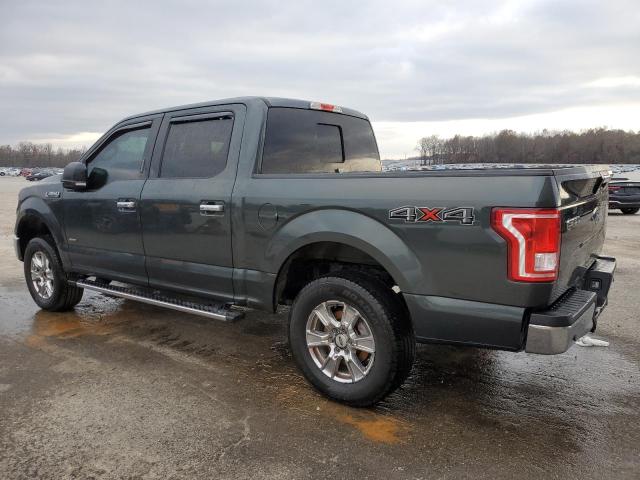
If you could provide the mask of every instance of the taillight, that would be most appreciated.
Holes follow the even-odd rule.
[[[615,191],[621,189],[621,187],[619,186],[615,186],[611,185],[608,187],[609,191]]]
[[[557,280],[560,251],[560,211],[553,209],[529,209],[507,208],[494,208],[492,212],[492,228],[507,241],[508,249],[508,275],[511,280],[527,282],[547,282]]]

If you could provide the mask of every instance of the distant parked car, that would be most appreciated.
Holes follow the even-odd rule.
[[[29,181],[38,181],[51,176],[53,175],[52,173],[44,171],[40,171],[40,172],[33,173],[25,177]]]
[[[15,176],[19,175],[20,171],[21,170],[16,168],[10,167],[0,167],[0,176]]]
[[[629,215],[636,214],[640,209],[640,176],[637,178],[632,177],[632,173],[626,178],[621,177],[615,178],[615,176],[609,184],[609,208],[620,209],[624,215]]]
[[[28,168],[22,168],[20,171],[19,175],[25,177],[26,177],[32,174],[32,169]]]

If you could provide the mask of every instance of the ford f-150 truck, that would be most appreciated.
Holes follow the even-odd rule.
[[[33,299],[43,310],[70,310],[80,301],[85,289],[229,321],[241,318],[246,307],[273,311],[280,305],[289,305],[289,341],[293,356],[308,381],[326,396],[356,406],[372,405],[404,382],[412,367],[416,342],[435,342],[543,354],[564,353],[575,340],[595,329],[597,319],[606,305],[616,259],[601,256],[607,215],[609,171],[605,166],[543,166],[520,168],[402,172],[382,172],[376,141],[368,117],[356,111],[327,104],[276,98],[246,97],[172,108],[128,117],[115,125],[86,152],[81,161],[68,164],[62,176],[52,177],[20,191],[14,245]]]

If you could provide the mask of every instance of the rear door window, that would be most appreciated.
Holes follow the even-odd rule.
[[[223,171],[226,166],[233,124],[233,116],[221,116],[198,120],[178,119],[173,121],[170,126],[165,145],[160,172],[160,177],[169,178],[208,178],[213,177]]]
[[[261,172],[269,174],[306,173],[376,172],[381,170],[381,166],[375,138],[370,123],[364,119],[347,115],[311,110],[275,107],[269,109],[264,144]]]

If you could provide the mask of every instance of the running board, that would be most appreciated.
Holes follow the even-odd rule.
[[[232,322],[240,319],[244,316],[244,312],[231,309],[229,305],[212,303],[201,303],[196,301],[192,301],[169,295],[160,291],[142,287],[124,286],[113,285],[97,281],[85,279],[80,279],[70,283],[78,287],[98,292],[175,310],[207,317],[219,320]]]

